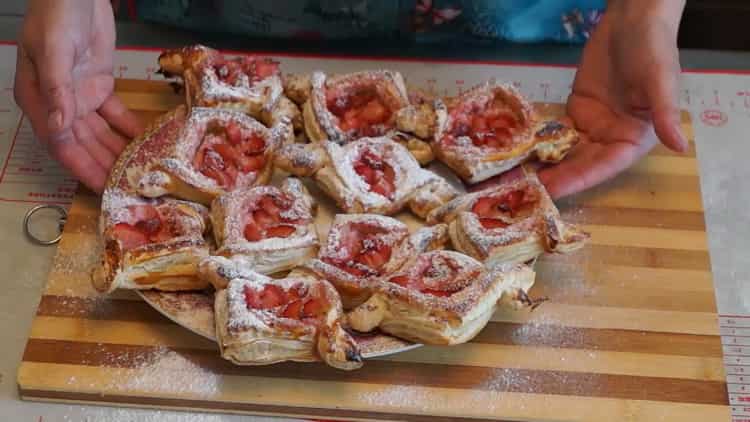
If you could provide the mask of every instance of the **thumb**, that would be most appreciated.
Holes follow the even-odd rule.
[[[53,49],[49,49],[34,59],[38,76],[41,95],[48,107],[48,129],[51,136],[70,129],[76,113],[73,82],[73,70],[75,54],[72,47],[65,47],[60,42]]]
[[[662,69],[655,71],[648,84],[647,95],[648,101],[655,132],[660,141],[670,149],[680,152],[687,151],[688,143],[681,129],[681,124],[679,102],[679,64],[676,68]]]

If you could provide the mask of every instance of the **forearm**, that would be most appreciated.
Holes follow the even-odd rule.
[[[676,35],[683,12],[686,4],[686,0],[609,0],[607,3],[607,12],[613,20],[617,20],[627,24],[634,24],[646,22],[659,22],[673,29]]]

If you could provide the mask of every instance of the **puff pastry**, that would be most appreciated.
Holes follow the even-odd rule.
[[[287,122],[283,122],[270,130],[244,113],[230,110],[201,108],[193,108],[181,128],[168,134],[162,139],[156,139],[160,145],[157,159],[152,158],[153,163],[143,175],[138,183],[138,193],[149,198],[169,195],[207,205],[216,197],[226,192],[264,184],[270,179],[273,167],[273,154],[281,143]]]
[[[427,218],[428,223],[449,223],[449,233],[454,248],[484,262],[489,267],[502,263],[515,262],[526,262],[545,252],[568,253],[581,248],[590,236],[576,225],[565,223],[545,189],[534,173],[529,173],[521,177],[484,190],[463,195],[435,210]]]
[[[286,361],[313,361],[321,360],[338,369],[351,370],[362,366],[362,360],[356,342],[342,327],[344,317],[339,297],[335,289],[326,281],[307,275],[294,275],[281,279],[273,279],[257,273],[246,267],[238,267],[224,257],[210,257],[201,267],[201,274],[207,278],[223,278],[227,288],[217,291],[215,298],[215,315],[217,339],[222,357],[240,365],[263,365]]]
[[[410,235],[407,225],[398,220],[385,216],[370,214],[340,214],[335,217],[326,241],[317,258],[308,262],[305,267],[333,284],[341,295],[344,308],[348,309],[365,301],[371,293],[372,283],[380,277],[397,271],[412,257],[422,252],[443,247],[447,240],[447,225],[438,225],[423,228]]]
[[[500,300],[504,295],[516,297],[520,290],[524,296],[534,283],[534,272],[527,265],[500,265],[487,272],[481,263],[466,255],[452,251],[439,250],[421,254],[406,268],[375,283],[374,292],[368,300],[351,311],[348,316],[351,327],[358,331],[368,332],[376,328],[398,337],[419,343],[451,345],[467,342],[483,329],[497,308]]]
[[[202,235],[208,228],[208,210],[200,205],[172,199],[144,199],[127,193],[117,188],[104,191],[100,219],[100,234],[104,241],[102,265],[95,270],[92,277],[94,287],[99,291],[108,292],[117,288],[136,289],[156,289],[170,291],[203,289],[209,283],[197,277],[197,268],[200,261],[208,255],[209,249]]]
[[[285,91],[290,98],[302,104],[305,132],[312,142],[331,141],[342,145],[364,137],[390,136],[404,145],[422,165],[435,159],[428,142],[419,137],[425,131],[417,131],[415,126],[398,127],[403,120],[401,114],[409,111],[411,105],[401,73],[385,70],[378,71],[365,71],[340,75],[328,75],[319,71],[307,76],[290,77],[285,85]]]
[[[433,147],[437,158],[451,168],[467,183],[476,183],[506,171],[534,156],[543,162],[559,162],[579,139],[578,133],[558,120],[542,121],[529,103],[512,86],[488,82],[452,98],[440,99],[435,102],[436,125]]]
[[[204,107],[232,109],[244,112],[270,126],[274,126],[284,118],[291,120],[295,129],[302,130],[302,118],[298,107],[283,95],[283,85],[278,62],[267,57],[245,56],[230,58],[224,57],[219,51],[200,45],[164,51],[158,58],[159,72],[168,77],[180,77],[183,81],[187,104],[191,107]],[[286,140],[291,140],[292,133],[287,133]]]
[[[415,214],[424,217],[429,211],[455,197],[458,193],[447,181],[430,171],[422,169],[412,155],[401,145],[386,137],[364,138],[342,146],[328,141],[319,143],[286,145],[276,154],[275,165],[286,171],[299,176],[312,176],[324,192],[335,200],[338,206],[347,213],[373,213],[389,215],[396,213],[408,205]]]
[[[219,197],[211,205],[211,215],[214,237],[218,246],[217,255],[230,256],[244,256],[247,263],[257,272],[264,274],[270,274],[294,268],[317,255],[318,238],[313,219],[314,211],[314,201],[302,183],[297,178],[288,178],[283,183],[280,189],[272,186],[260,186],[248,190],[232,192]]]

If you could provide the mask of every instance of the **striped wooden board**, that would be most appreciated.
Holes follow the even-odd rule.
[[[119,291],[102,298],[89,285],[89,272],[98,259],[96,232],[99,203],[96,197],[82,194],[76,198],[35,319],[18,374],[20,394],[26,399],[245,413],[355,419],[457,420],[479,418],[522,420],[643,420],[718,421],[730,418],[694,144],[686,155],[678,156],[660,146],[620,178],[560,204],[564,217],[584,225],[592,234],[591,245],[571,256],[545,256],[538,264],[538,281],[531,293],[552,299],[533,312],[499,312],[473,342],[455,347],[425,347],[392,356],[367,361],[362,370],[346,373],[318,364],[283,364],[265,367],[237,367],[221,359],[214,344],[174,324],[131,293]],[[148,119],[181,102],[164,83],[120,80],[116,88],[129,106]],[[692,129],[686,114],[684,127],[692,139]],[[548,113],[560,110],[542,106]]]

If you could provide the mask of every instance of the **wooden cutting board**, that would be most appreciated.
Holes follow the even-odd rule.
[[[97,197],[80,193],[74,202],[31,332],[18,374],[19,393],[25,399],[203,410],[207,411],[356,419],[456,420],[478,418],[525,420],[648,420],[717,421],[730,419],[694,144],[691,139],[691,150],[683,157],[660,147],[618,179],[559,204],[565,218],[584,225],[593,237],[587,248],[570,256],[545,256],[540,260],[533,295],[551,298],[535,311],[499,312],[472,343],[453,347],[425,347],[392,356],[367,361],[362,370],[346,373],[318,364],[285,364],[263,367],[237,367],[220,358],[214,344],[170,322],[130,292],[119,291],[109,296],[98,296],[89,285],[89,272],[98,259],[96,232],[99,205]],[[150,119],[183,101],[164,83],[122,80],[116,89],[130,108]],[[538,105],[546,113],[560,113],[560,106]],[[684,114],[684,129],[693,138],[688,114]]]

